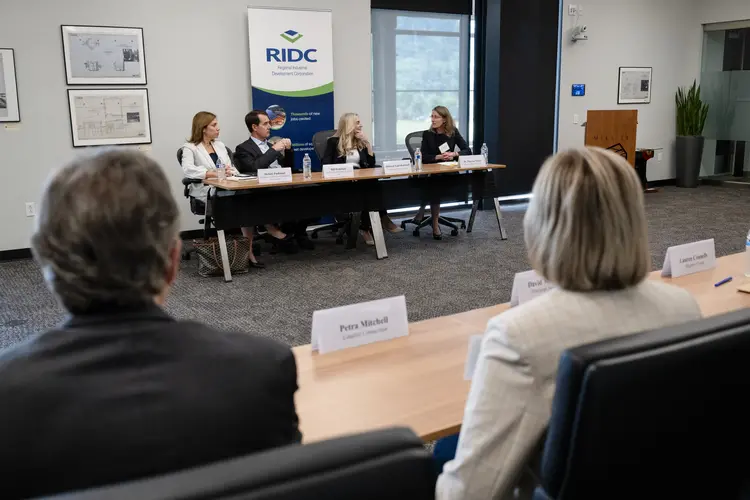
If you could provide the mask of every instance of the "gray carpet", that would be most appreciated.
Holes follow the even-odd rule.
[[[237,276],[228,285],[220,278],[202,278],[197,275],[195,259],[185,263],[169,301],[168,311],[176,317],[199,320],[224,329],[233,329],[276,338],[293,346],[308,343],[313,310],[404,294],[407,299],[410,320],[415,321],[509,301],[513,275],[528,268],[522,237],[523,206],[506,207],[504,214],[509,240],[501,241],[493,212],[479,212],[473,233],[452,237],[446,234],[442,241],[433,241],[430,230],[423,230],[421,239],[414,238],[409,231],[395,235],[386,235],[389,259],[376,261],[373,249],[362,245],[356,250],[347,251],[326,234],[322,236],[315,251],[290,256],[265,254],[260,258],[268,265],[267,269]],[[750,190],[742,188],[704,186],[696,190],[669,188],[646,197],[654,269],[660,268],[667,246],[714,237],[718,256],[744,250],[744,237],[750,227]],[[31,260],[0,263],[0,349],[59,323],[64,314],[45,287],[38,269]],[[455,212],[450,215],[468,216],[468,212]]]

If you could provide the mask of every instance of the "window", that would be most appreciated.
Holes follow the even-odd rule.
[[[379,159],[401,158],[406,155],[405,138],[409,133],[429,129],[431,109],[438,105],[443,105],[449,108],[464,136],[470,138],[473,127],[468,124],[470,112],[470,100],[469,96],[470,76],[469,38],[470,32],[469,16],[395,11],[373,9],[372,14],[373,48],[373,89],[374,143]]]

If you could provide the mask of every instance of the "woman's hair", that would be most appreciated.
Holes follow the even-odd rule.
[[[448,137],[452,137],[455,133],[456,129],[454,120],[449,110],[444,106],[436,106],[433,111],[440,115],[444,120],[443,128],[445,129],[445,133]]]
[[[356,123],[359,117],[356,113],[345,113],[340,118],[337,130],[334,136],[339,138],[338,149],[339,156],[346,156],[347,152],[354,149],[361,150],[369,146],[367,143],[355,137],[356,127]]]
[[[210,112],[202,111],[196,114],[193,119],[191,136],[189,142],[197,145],[201,143],[203,139],[203,133],[205,129],[216,117],[216,115]]]
[[[651,261],[648,244],[647,225],[641,184],[633,168],[620,156],[599,148],[582,148],[561,152],[547,160],[541,169],[534,184],[531,201],[524,220],[525,241],[531,266],[546,279],[567,290],[576,291],[614,290],[623,289],[640,283],[649,271]]]

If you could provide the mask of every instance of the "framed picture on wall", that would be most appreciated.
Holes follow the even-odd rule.
[[[652,80],[652,67],[619,67],[618,92],[618,104],[647,104],[651,102]]]
[[[149,106],[147,89],[101,89],[87,90],[69,89],[68,93],[73,147],[111,145],[148,144],[152,142],[151,136]]]
[[[10,48],[0,48],[0,122],[20,122],[20,116],[15,67],[14,50]]]
[[[143,28],[92,26],[73,26],[63,25],[61,28],[67,85],[143,85],[147,84],[143,33]]]

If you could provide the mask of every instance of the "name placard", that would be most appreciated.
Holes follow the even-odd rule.
[[[412,169],[412,165],[410,160],[401,160],[397,161],[384,161],[382,165],[383,167],[384,173],[389,175],[394,174],[406,174],[411,173]]]
[[[487,165],[486,161],[483,155],[469,155],[465,156],[460,156],[458,157],[460,167],[465,168],[470,168],[483,167]]]
[[[468,381],[472,379],[481,349],[481,343],[484,335],[472,335],[469,340],[469,344],[466,362],[465,361],[464,380]]]
[[[324,179],[329,179],[342,178],[353,177],[354,164],[336,164],[332,165],[323,165],[323,175]]]
[[[388,340],[408,335],[408,322],[405,296],[390,298],[324,310],[320,310],[313,313],[311,342],[313,350],[317,350],[322,354],[381,341]]]
[[[702,241],[671,247],[667,250],[662,271],[661,276],[675,278],[700,272],[712,269],[716,267],[715,245],[714,238]]]
[[[267,168],[258,170],[258,181],[260,184],[273,183],[292,182],[292,168]]]
[[[524,272],[515,274],[511,297],[511,308],[525,303],[543,294],[552,289],[557,287],[540,276],[534,270]]]

